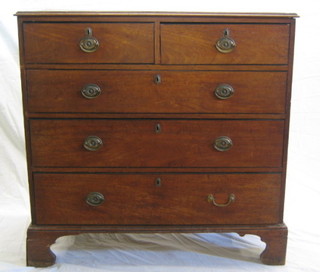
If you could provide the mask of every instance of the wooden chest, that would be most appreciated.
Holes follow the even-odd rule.
[[[232,232],[258,235],[267,245],[260,258],[264,264],[284,264],[288,229],[283,222],[283,214],[295,21],[296,14],[227,14],[205,13],[148,13],[72,12],[18,12],[18,17],[23,95],[32,220],[27,239],[27,265],[46,266],[54,263],[55,257],[48,247],[60,236],[92,232]]]

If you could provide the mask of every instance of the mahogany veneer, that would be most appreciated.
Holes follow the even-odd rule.
[[[30,111],[40,113],[53,112],[120,113],[161,113],[165,112],[176,113],[279,113],[285,113],[285,104],[286,94],[283,90],[287,88],[287,72],[281,71],[177,71],[153,71],[137,70],[133,71],[95,70],[35,70],[31,69],[27,71],[28,87],[28,107]],[[226,79],[237,91],[234,95],[235,99],[225,100],[224,101],[212,96],[213,89]],[[93,99],[90,101],[84,100],[79,90],[94,78],[103,91],[97,100]],[[162,84],[154,84],[153,79],[156,73],[161,74]]]
[[[85,233],[118,232],[235,232],[241,235],[252,234],[260,236],[267,246],[260,257],[263,263],[277,265],[285,263],[287,228],[283,222],[283,214],[293,56],[294,31],[296,14],[196,13],[174,13],[66,12],[18,12],[21,69],[32,220],[27,237],[27,265],[46,266],[54,264],[55,258],[49,247],[60,236]]]
[[[106,224],[119,225],[145,224],[156,225],[187,225],[191,222],[198,225],[213,224],[275,224],[279,221],[280,189],[281,174],[160,174],[124,174],[120,175],[114,174],[34,174],[35,186],[35,194],[38,196],[35,201],[37,224],[58,225],[62,224],[81,225],[102,225]],[[210,205],[203,205],[203,202],[207,202],[207,192],[220,192],[215,195],[218,202],[226,203],[231,190],[236,196],[237,205],[231,205],[223,209],[216,209]],[[86,192],[90,192],[95,189],[103,194],[109,204],[98,206],[93,209],[82,200],[86,198]],[[156,182],[159,177],[161,184],[157,186]],[[61,198],[61,195],[68,195],[68,198]]]

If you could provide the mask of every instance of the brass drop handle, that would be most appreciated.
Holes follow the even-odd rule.
[[[88,194],[86,198],[86,203],[91,206],[98,206],[102,204],[105,200],[104,195],[98,192],[92,192]]]
[[[214,142],[214,148],[217,150],[222,152],[227,151],[233,146],[233,143],[231,139],[227,136],[221,136],[217,138],[216,138]]]
[[[216,48],[219,52],[224,53],[229,53],[233,51],[236,46],[236,42],[230,37],[230,33],[229,29],[225,29],[223,33],[223,37],[219,39],[216,43]]]
[[[216,97],[222,100],[228,99],[228,98],[232,97],[234,93],[234,89],[231,85],[223,83],[224,84],[219,84],[216,88],[214,93]]]
[[[89,27],[85,29],[85,35],[80,41],[79,45],[81,50],[87,53],[91,53],[96,51],[98,49],[99,45],[99,41],[94,37],[92,33],[92,29]]]
[[[101,139],[97,136],[88,136],[85,140],[83,144],[84,148],[89,151],[96,151],[100,149],[102,147],[103,143]]]
[[[89,99],[93,99],[97,97],[101,94],[101,88],[96,84],[86,84],[81,91],[82,96],[85,98]]]
[[[228,201],[229,202],[220,204],[215,201],[215,197],[211,194],[209,194],[207,200],[208,198],[208,202],[212,202],[214,206],[221,207],[226,207],[228,206],[235,201],[236,198],[234,194],[232,192],[229,196]]]

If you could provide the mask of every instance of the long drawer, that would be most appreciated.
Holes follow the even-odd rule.
[[[282,167],[284,120],[163,120],[151,120],[123,119],[117,120],[99,119],[32,119],[30,123],[32,154],[32,166],[65,167]]]
[[[267,72],[203,71],[199,72],[189,71],[101,71],[80,70],[76,71],[66,70],[28,70],[27,74],[28,88],[28,108],[30,112],[75,112],[140,113],[285,113],[286,86],[287,72]]]
[[[25,23],[23,27],[25,58],[26,63],[154,63],[154,23],[86,23]]]
[[[34,174],[35,210],[37,224],[124,224],[128,225],[141,224],[145,225],[196,224],[269,224],[278,223],[279,219],[281,174],[130,174]]]
[[[180,24],[168,23],[166,24],[161,24],[161,56],[163,64],[265,64],[288,64],[288,52],[290,29],[288,24]],[[217,49],[217,41],[221,45],[220,50],[226,50],[222,52]]]

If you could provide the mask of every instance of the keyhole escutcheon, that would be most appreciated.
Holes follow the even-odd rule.
[[[155,182],[155,185],[158,187],[162,186],[161,185],[161,179],[162,178],[158,177]]]
[[[155,126],[155,131],[157,134],[161,133],[161,129],[162,131],[160,123],[157,123]]]
[[[154,83],[156,84],[160,84],[161,82],[161,76],[162,75],[158,74],[154,76]]]

